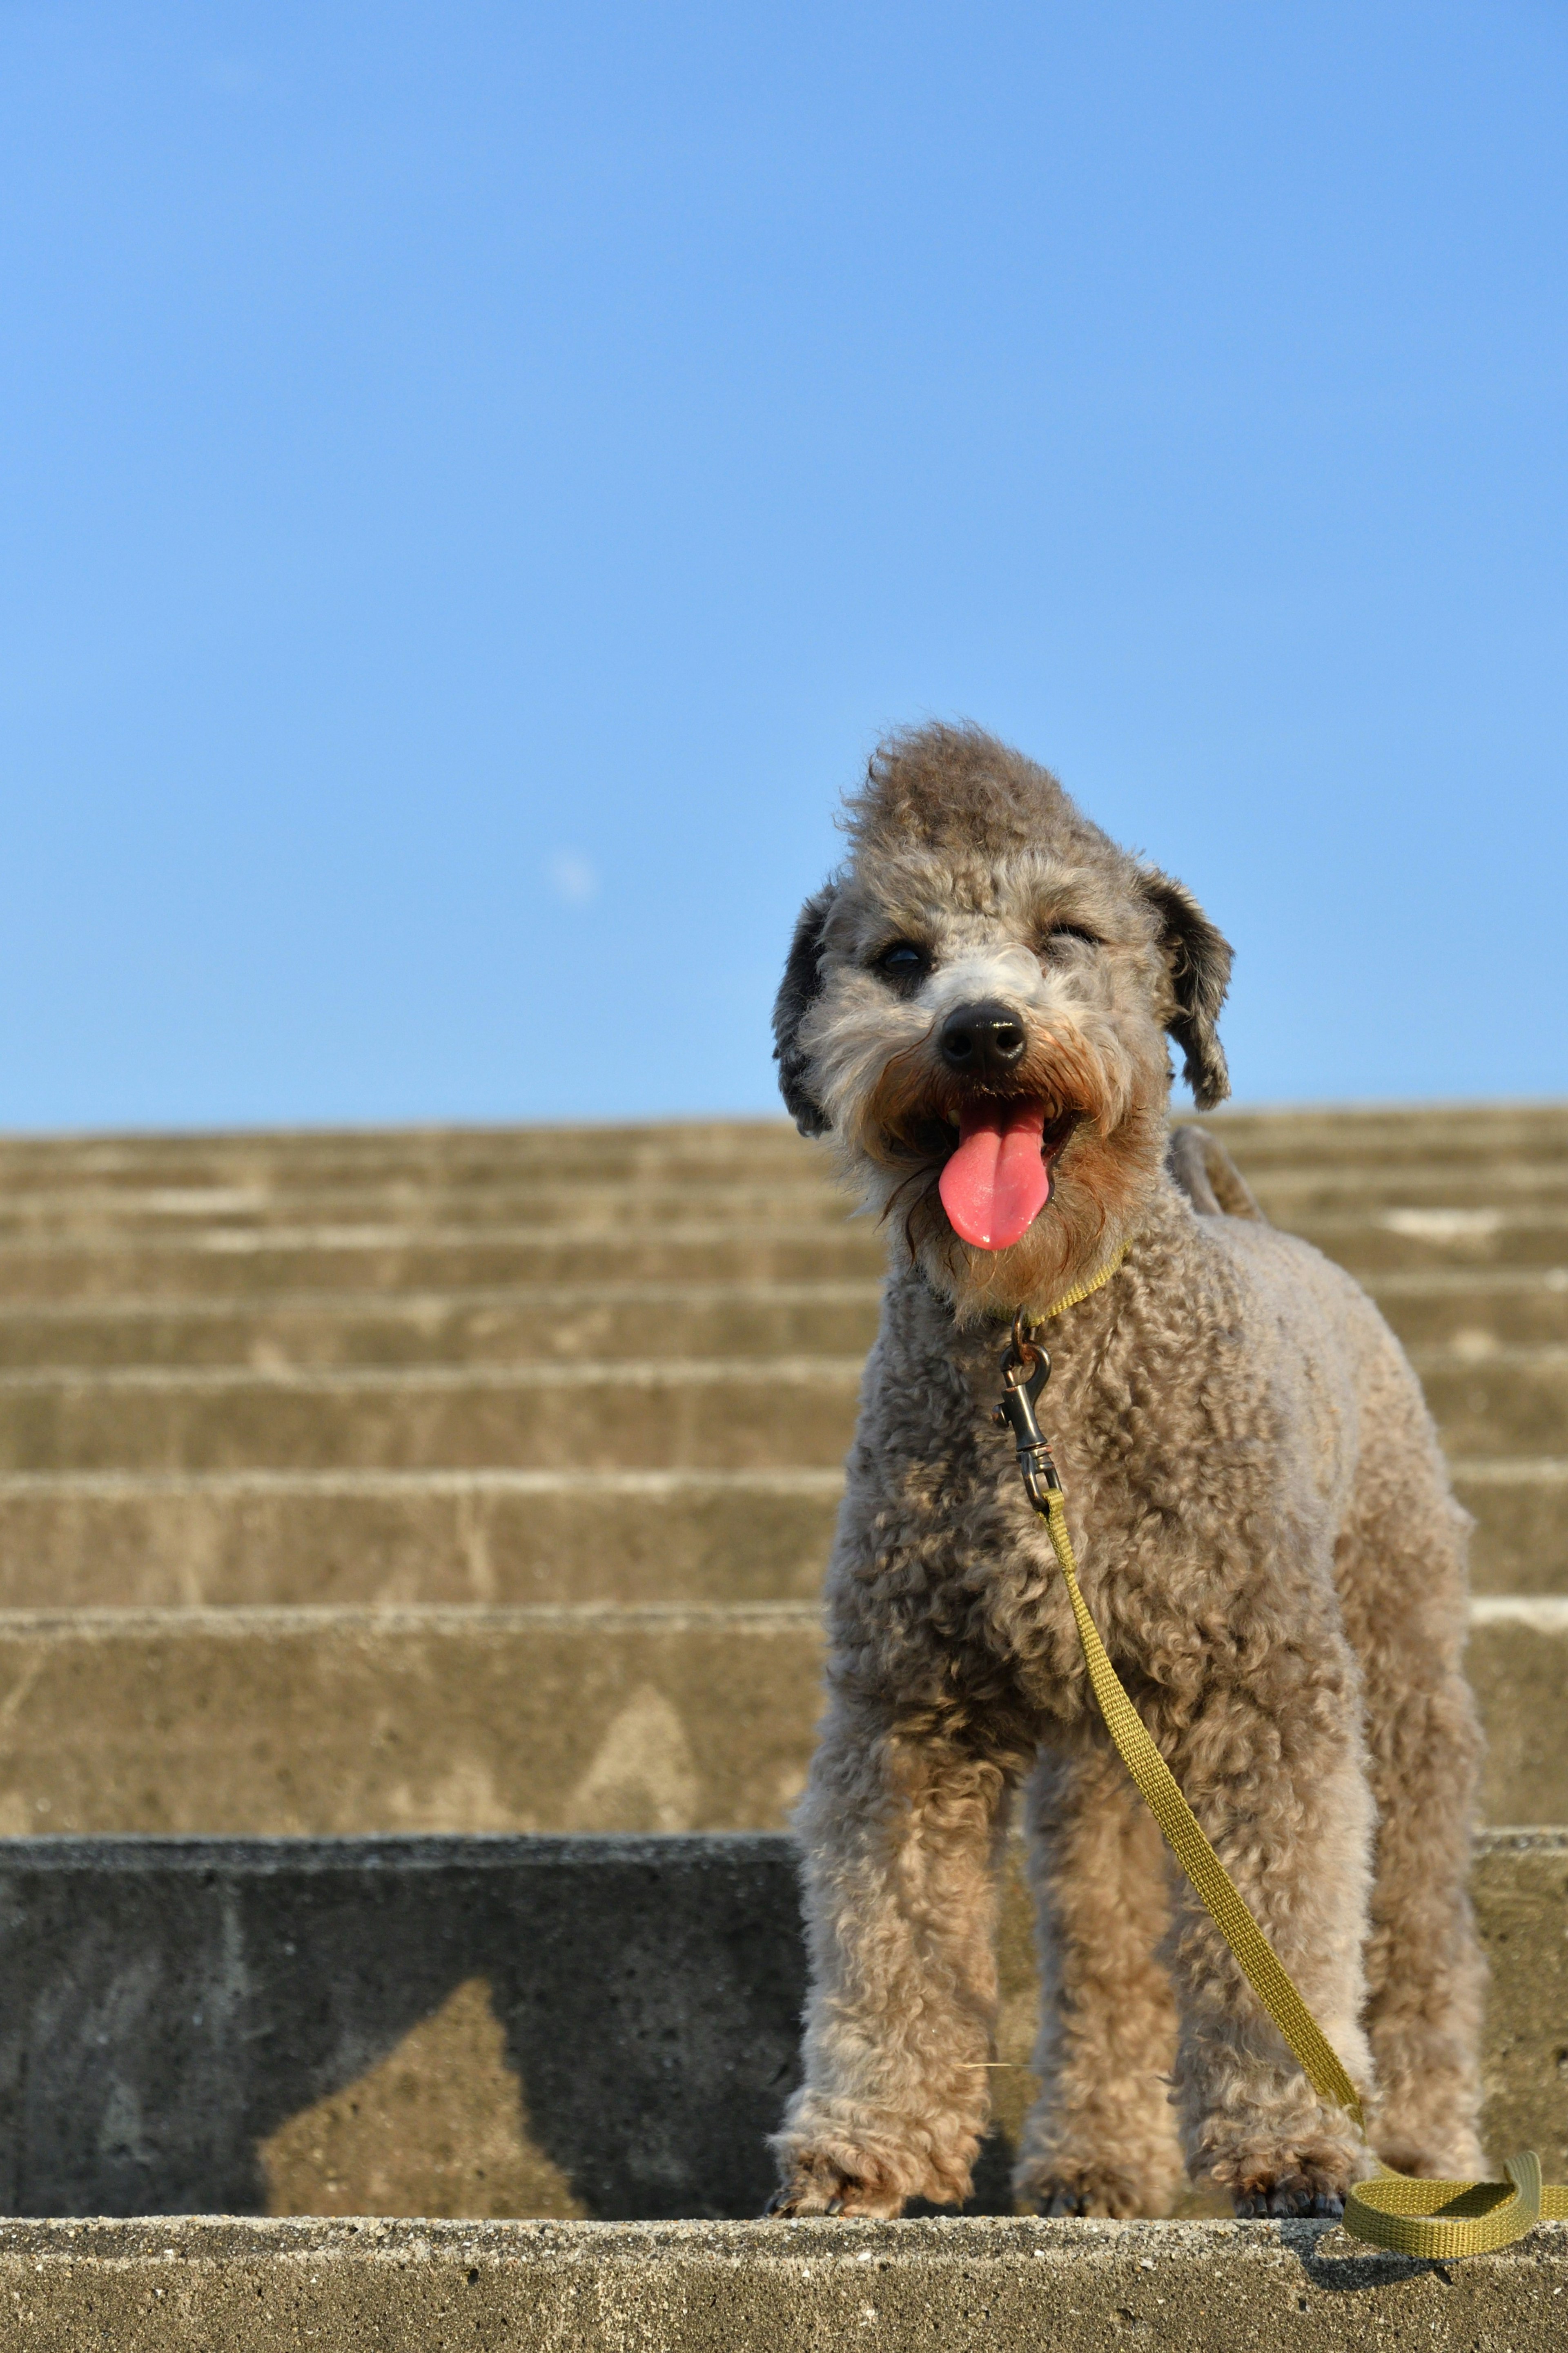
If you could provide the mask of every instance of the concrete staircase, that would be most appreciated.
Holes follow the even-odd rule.
[[[805,1769],[816,1705],[816,1593],[878,1293],[879,1237],[847,1216],[818,1155],[781,1124],[627,1129],[16,1142],[0,1145],[0,1820],[5,1831],[299,1833],[755,1830],[782,1826]],[[1321,1244],[1367,1283],[1413,1350],[1477,1529],[1474,1669],[1491,1734],[1487,1818],[1568,1823],[1568,1109],[1237,1115],[1215,1121],[1271,1217]]]
[[[15,1850],[108,1874],[58,1916],[62,1939],[129,1867],[123,1836],[398,1837],[363,1865],[395,1873],[428,1834],[776,1832],[802,1783],[817,1703],[816,1603],[863,1354],[875,1327],[881,1247],[833,1191],[819,1155],[781,1124],[0,1142],[0,1830],[40,1838],[91,1833],[101,1846]],[[1472,1666],[1491,1736],[1485,1811],[1495,1827],[1568,1821],[1568,1107],[1226,1115],[1213,1120],[1273,1219],[1313,1240],[1366,1282],[1413,1351],[1477,1529]],[[308,2084],[311,2128],[246,2197],[279,2211],[573,2212],[581,2194],[522,2122],[502,2206],[437,2163],[374,2174],[386,2117],[474,2116],[519,2057],[489,1946],[466,1976],[437,1968],[424,2023],[346,2028]],[[1510,1955],[1554,1952],[1563,1928],[1563,1841],[1496,1838],[1479,1894],[1499,1970],[1489,2046],[1500,2142],[1526,2119],[1552,2169],[1568,2167],[1568,2028]],[[17,2156],[16,2198],[38,2212],[192,2202],[168,2168],[115,2175],[101,2151],[148,2146],[144,2086],[60,2174]],[[745,2213],[755,2190],[748,2160],[726,2189],[653,2184],[588,2211]],[[1016,1902],[1009,1909],[1005,2060],[1026,2049],[1029,1963]],[[121,1975],[93,1993],[105,2041],[131,2066],[136,2029]],[[999,2076],[1004,2140],[1026,2096],[1017,2065]],[[45,1953],[30,2034],[60,2015]],[[384,2119],[354,2140],[349,2112]]]

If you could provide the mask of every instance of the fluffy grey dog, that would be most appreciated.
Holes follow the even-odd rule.
[[[1008,1318],[1047,1309],[1130,1245],[1111,1281],[1049,1327],[1055,1370],[1045,1398],[1088,1601],[1122,1679],[1214,1844],[1361,2090],[1377,2152],[1405,2172],[1477,2176],[1479,1957],[1466,1892],[1479,1734],[1460,1662],[1465,1622],[1464,1533],[1415,1379],[1375,1309],[1345,1273],[1262,1220],[1222,1153],[1188,1133],[1168,1162],[1169,1036],[1201,1109],[1227,1092],[1216,1027],[1231,953],[1184,887],[1117,849],[1041,768],[975,731],[933,726],[884,745],[849,810],[850,860],[802,912],[774,1014],[782,1089],[803,1131],[830,1136],[847,1176],[886,1221],[892,1260],[829,1576],[828,1707],[801,1814],[812,1974],[803,2083],[777,2139],[780,2212],[896,2215],[910,2197],[961,2202],[988,2116],[998,1871],[1012,1793],[1023,1788],[1045,1993],[1034,2107],[1016,2175],[1019,2200],[1038,2211],[1122,2215],[1167,2211],[1184,2168],[1252,2213],[1332,2213],[1370,2160],[1344,2116],[1313,2094],[1161,1843],[1097,1715],[1056,1562],[992,1419]]]

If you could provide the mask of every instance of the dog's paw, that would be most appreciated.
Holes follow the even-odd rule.
[[[1254,2160],[1227,2181],[1237,2219],[1307,2219],[1338,2221],[1342,2215],[1350,2175],[1342,2158],[1283,2151],[1274,2163]]]
[[[1073,2217],[1128,2219],[1161,2211],[1161,2203],[1148,2186],[1126,2171],[1110,2166],[1057,2164],[1032,2166],[1016,2183],[1018,2200],[1024,2211],[1047,2218]]]
[[[842,2217],[847,2219],[893,2219],[902,2211],[903,2198],[851,2177],[829,2162],[816,2160],[797,2165],[763,2208],[763,2219],[786,2219],[810,2217]]]

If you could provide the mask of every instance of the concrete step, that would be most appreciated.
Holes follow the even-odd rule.
[[[1484,1352],[1464,1347],[1413,1350],[1410,1356],[1447,1450],[1458,1455],[1568,1453],[1568,1345],[1538,1346],[1497,1346]]]
[[[1378,1306],[1407,1347],[1448,1345],[1479,1356],[1497,1345],[1563,1345],[1568,1342],[1568,1266],[1538,1270],[1425,1271],[1373,1277],[1368,1287]]]
[[[876,1279],[835,1282],[535,1286],[450,1293],[318,1292],[205,1299],[117,1299],[0,1304],[0,1369],[148,1366],[345,1367],[604,1356],[628,1342],[643,1356],[682,1356],[862,1354],[875,1335],[881,1286]],[[1408,1345],[1453,1349],[1468,1364],[1506,1346],[1568,1345],[1568,1270],[1385,1276],[1372,1286],[1378,1304]]]
[[[1356,1210],[1312,1212],[1290,1219],[1289,1227],[1362,1280],[1373,1284],[1387,1273],[1439,1271],[1454,1269],[1538,1269],[1544,1272],[1568,1265],[1568,1208],[1483,1207],[1458,1208],[1392,1205],[1369,1216]]]
[[[142,1605],[678,1602],[813,1600],[821,1587],[843,1482],[837,1469],[747,1471],[240,1472],[211,1473],[28,1473],[0,1475],[0,1608]]]
[[[1568,1154],[1528,1159],[1479,1161],[1463,1166],[1344,1163],[1254,1169],[1251,1179],[1257,1198],[1271,1220],[1294,1229],[1302,1218],[1329,1212],[1363,1214],[1392,1208],[1422,1211],[1489,1208],[1562,1209],[1568,1205]]]
[[[827,1561],[842,1479],[835,1468],[730,1471],[542,1471],[93,1472],[0,1474],[0,1608],[343,1603],[723,1602],[813,1599]],[[1477,1520],[1471,1578],[1478,1593],[1568,1594],[1568,1457],[1458,1461],[1456,1492]]]
[[[548,1169],[639,1175],[673,1166],[710,1168],[716,1164],[789,1167],[813,1164],[813,1150],[780,1118],[500,1127],[251,1131],[0,1137],[0,1183],[181,1186],[383,1181],[471,1181]],[[1299,1166],[1449,1166],[1568,1155],[1568,1103],[1428,1104],[1219,1111],[1201,1120],[1251,1170]]]
[[[764,1604],[725,1608],[91,1610],[0,1615],[0,1837],[26,1830],[322,1834],[395,1830],[728,1830],[781,1826],[802,1785],[818,1708],[820,1640],[814,1605]]]
[[[1435,2353],[1545,2353],[1559,2341],[1558,2298],[1568,2292],[1568,2224],[1544,2223],[1523,2245],[1448,2267],[1384,2256],[1322,2223],[1110,2223],[981,2219],[858,2222],[244,2221],[215,2218],[170,2221],[42,2221],[0,2224],[0,2297],[9,2297],[34,2353],[73,2353],[91,2342],[125,2353],[207,2353],[216,2347],[279,2353],[316,2338],[343,2353],[468,2347],[544,2353],[822,2353],[822,2348],[867,2342],[891,2353],[1020,2353],[1146,2342],[1173,2353],[1253,2353],[1262,2344],[1302,2353],[1343,2353],[1349,2316],[1366,2344],[1418,2344]]]
[[[851,1435],[863,1361],[856,1357],[659,1361],[336,1371],[164,1370],[0,1374],[0,1470],[510,1467],[670,1468],[832,1467],[841,1462]]]
[[[514,1467],[634,1468],[833,1467],[849,1446],[863,1362],[855,1356],[646,1359],[342,1369],[124,1367],[102,1370],[55,1367],[0,1374],[0,1470],[23,1471]],[[1561,1454],[1568,1451],[1568,1347],[1418,1351],[1415,1361],[1444,1440],[1456,1453]]]
[[[394,1226],[433,1231],[543,1228],[591,1234],[648,1227],[676,1230],[689,1225],[837,1224],[849,1213],[852,1203],[826,1180],[826,1172],[808,1166],[786,1180],[695,1175],[681,1182],[589,1180],[435,1187],[243,1187],[0,1191],[0,1237],[11,1241],[77,1239],[113,1246],[165,1234],[265,1233],[278,1228],[348,1229]]]
[[[1199,1124],[1213,1131],[1248,1173],[1310,1165],[1456,1168],[1484,1162],[1568,1155],[1568,1103],[1544,1102],[1532,1103],[1399,1104],[1363,1108],[1225,1110],[1204,1115]]]
[[[384,1831],[738,1830],[781,1827],[804,1781],[818,1712],[821,1637],[813,1604],[711,1606],[13,1611],[0,1615],[0,1836],[26,1831],[340,1834]],[[1492,1823],[1568,1821],[1568,1599],[1481,1597],[1476,1603],[1468,1666],[1489,1732],[1482,1816]]]
[[[203,1230],[173,1236],[0,1240],[0,1302],[37,1303],[240,1298],[307,1292],[447,1293],[533,1285],[591,1286],[875,1281],[884,1270],[884,1241],[868,1219],[849,1220],[827,1197],[806,1196],[818,1220],[744,1224],[726,1219],[677,1226],[611,1221],[592,1231],[546,1225],[432,1228],[393,1224]],[[1302,1218],[1294,1229],[1374,1288],[1387,1275],[1475,1270],[1552,1274],[1568,1265],[1568,1209],[1452,1209],[1393,1208],[1372,1215],[1326,1213]]]
[[[1531,1596],[1568,1593],[1568,1456],[1525,1459],[1457,1459],[1452,1464],[1456,1494],[1477,1522],[1471,1547],[1472,1582],[1478,1593]]]
[[[222,1231],[100,1246],[72,1240],[0,1242],[0,1301],[16,1303],[247,1298],[310,1292],[449,1293],[535,1285],[598,1286],[876,1281],[884,1273],[885,1245],[868,1221],[849,1224],[736,1226],[729,1223],[635,1234],[577,1235],[549,1227],[436,1230],[398,1226]]]
[[[0,1947],[7,1992],[0,2026],[5,2080],[26,2090],[0,2107],[0,2187],[12,2214],[170,2214],[187,2210],[364,2216],[718,2217],[756,2214],[772,2185],[763,2143],[794,2085],[804,1974],[793,1848],[780,1836],[725,1839],[24,1840],[0,1849]],[[1483,1837],[1473,1880],[1479,1926],[1491,1962],[1483,2063],[1492,2149],[1537,2148],[1550,2179],[1568,2179],[1568,2082],[1557,2062],[1568,1983],[1568,1839],[1540,1831]],[[979,2166],[974,2211],[1006,2213],[1010,2157],[1034,2086],[1026,2067],[1037,1991],[1026,1902],[1016,1852],[1008,1856],[998,1951],[1001,1995],[994,2130]]]
[[[773,1119],[499,1126],[493,1128],[254,1131],[0,1137],[0,1183],[8,1187],[174,1187],[323,1186],[363,1183],[459,1184],[547,1175],[639,1176],[668,1173],[777,1172],[819,1166],[826,1155],[800,1138],[783,1113]]]
[[[445,1293],[318,1293],[205,1300],[107,1300],[63,1304],[0,1304],[0,1368],[167,1366],[348,1367],[481,1363],[608,1356],[618,1347],[670,1357],[863,1355],[875,1336],[882,1286],[876,1279],[832,1282],[542,1286]]]
[[[290,1184],[287,1186],[0,1186],[0,1237],[7,1240],[92,1240],[123,1243],[164,1233],[262,1233],[279,1227],[405,1226],[416,1231],[563,1225],[579,1233],[713,1224],[837,1224],[852,1209],[824,1155],[813,1155],[782,1173],[766,1163],[753,1172],[732,1165],[624,1176],[605,1165],[565,1174],[439,1184]],[[1568,1213],[1568,1155],[1461,1167],[1285,1167],[1258,1171],[1257,1197],[1272,1222],[1293,1228],[1318,1217],[1475,1218],[1480,1212]]]

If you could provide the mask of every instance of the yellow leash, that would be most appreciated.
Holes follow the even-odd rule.
[[[1116,1748],[1173,1852],[1275,2025],[1319,2095],[1342,2107],[1365,2136],[1364,2114],[1352,2081],[1218,1858],[1116,1674],[1081,1592],[1061,1485],[1035,1415],[1035,1402],[1049,1374],[1049,1356],[1027,1337],[1030,1319],[1020,1314],[1004,1363],[1005,1398],[995,1419],[1014,1430],[1021,1470],[1031,1504],[1045,1521],[1068,1591],[1093,1694]],[[1541,2219],[1568,2220],[1568,2184],[1543,2184],[1536,2153],[1525,2152],[1506,2160],[1507,2181],[1464,2182],[1408,2178],[1379,2164],[1377,2175],[1349,2189],[1343,2217],[1345,2227],[1360,2238],[1411,2256],[1444,2260],[1494,2251],[1522,2236]],[[1047,1311],[1054,1317],[1108,1283],[1126,1256],[1126,1244],[1099,1273]]]

